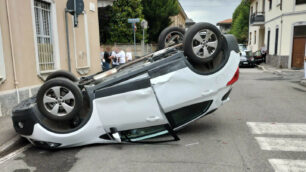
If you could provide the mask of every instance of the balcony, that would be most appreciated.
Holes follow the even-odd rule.
[[[265,22],[265,17],[264,12],[255,12],[257,13],[253,13],[251,16],[250,20],[250,24],[253,26],[263,26]]]

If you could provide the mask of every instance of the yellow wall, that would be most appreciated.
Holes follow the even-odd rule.
[[[0,0],[0,23],[2,34],[5,64],[6,74],[6,80],[0,87],[0,92],[6,90],[10,90],[14,89],[13,63],[10,42],[11,38],[14,48],[17,82],[17,86],[20,88],[43,84],[42,80],[38,77],[35,48],[33,23],[32,8],[32,0]],[[97,0],[84,0],[86,13],[88,20],[88,31],[90,51],[90,57],[91,65],[89,69],[91,74],[101,70],[99,55],[99,30],[98,21]],[[66,35],[65,28],[65,11],[66,1],[62,0],[48,0],[55,3],[56,13],[57,27],[55,31],[55,35],[58,34],[58,43],[59,51],[58,55],[59,63],[59,69],[68,70],[67,57]],[[79,26],[75,30],[75,36],[77,53],[76,57],[81,58],[79,54],[87,54],[86,47],[84,23],[84,17],[82,14],[79,18]],[[71,14],[69,17],[69,25],[70,47],[72,72],[79,76],[76,69],[74,49],[74,43]],[[10,39],[7,12],[6,6],[6,2],[8,2],[11,25],[12,36]],[[89,2],[95,3],[95,11],[89,11]]]

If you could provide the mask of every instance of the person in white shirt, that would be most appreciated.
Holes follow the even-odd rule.
[[[118,55],[117,53],[119,61],[119,65],[125,64],[126,62],[126,55],[124,51],[122,49],[119,53]]]
[[[114,48],[110,57],[112,60],[112,67],[114,68],[118,66],[119,65],[117,55],[118,50],[117,52],[117,49],[119,48]]]
[[[132,55],[131,49],[129,48],[127,49],[126,58],[127,62],[129,62],[133,60]]]

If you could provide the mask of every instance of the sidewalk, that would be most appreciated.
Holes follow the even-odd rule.
[[[285,79],[291,80],[297,82],[299,82],[301,85],[306,87],[306,81],[304,77],[304,69],[300,70],[284,69],[276,68],[272,66],[265,64],[261,64],[257,67],[265,72],[273,73],[274,74],[283,77]]]
[[[0,117],[0,146],[2,145],[8,141],[16,136],[17,134],[14,129],[13,126],[13,124],[10,116],[6,116],[4,117]]]
[[[4,117],[0,117],[0,156],[9,149],[11,148],[19,142],[21,138],[15,131],[13,127],[13,124],[10,116],[6,116]]]

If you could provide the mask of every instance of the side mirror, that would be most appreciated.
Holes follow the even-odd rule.
[[[121,143],[121,138],[119,133],[117,129],[118,128],[110,128],[110,132],[114,140],[115,140],[119,143]]]

